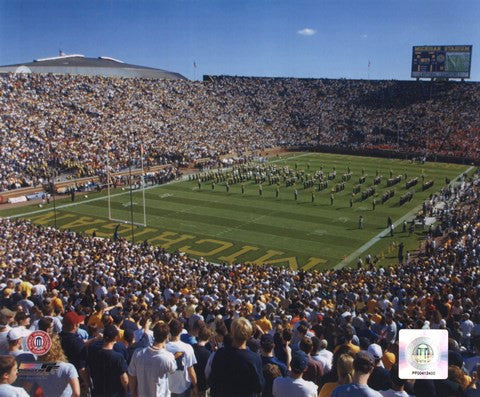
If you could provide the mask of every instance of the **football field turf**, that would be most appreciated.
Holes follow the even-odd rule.
[[[257,184],[251,181],[245,182],[243,195],[240,183],[231,184],[228,192],[224,182],[218,182],[213,190],[210,182],[203,182],[200,189],[196,180],[175,181],[161,186],[147,188],[145,192],[147,221],[147,227],[134,226],[135,242],[147,241],[171,251],[176,250],[217,263],[250,262],[255,265],[274,264],[299,269],[325,269],[355,264],[358,257],[370,253],[379,257],[381,265],[395,262],[398,245],[403,241],[406,250],[417,250],[425,232],[419,224],[412,235],[402,232],[403,220],[410,220],[421,207],[422,201],[445,185],[445,178],[452,180],[468,170],[469,166],[429,162],[422,164],[401,160],[314,153],[291,153],[284,156],[272,158],[266,163],[312,174],[321,169],[327,176],[335,167],[336,179],[330,181],[326,190],[318,191],[316,187],[304,189],[303,182],[287,188],[284,181],[280,181],[279,194],[276,198],[276,184],[263,183],[261,196]],[[57,223],[59,227],[110,238],[119,222],[109,221],[105,194],[88,194],[88,198],[78,195],[76,202],[57,200]],[[16,214],[40,224],[52,226],[54,221],[52,203],[42,207],[24,207],[0,213],[0,217]],[[112,197],[112,217],[130,222],[130,193],[116,189]],[[372,186],[377,173],[383,176],[374,196],[361,200],[361,193],[355,195],[351,206],[352,190],[364,172],[366,180],[361,186],[361,192]],[[142,191],[133,192],[134,221],[141,222],[143,218]],[[331,204],[331,189],[340,182],[349,167],[352,175],[343,192],[335,193]],[[132,239],[131,225],[121,223],[118,229],[119,236]],[[390,174],[403,176],[401,182],[387,189],[386,184]],[[399,205],[400,196],[408,191],[416,191],[411,202]],[[396,195],[381,205],[382,194],[389,189],[394,189]],[[407,190],[405,186],[405,173],[408,180],[419,177],[419,184]],[[394,237],[386,229],[388,216],[395,222]],[[422,173],[425,181],[434,180],[434,186],[422,192]],[[364,218],[363,229],[359,228],[359,216]],[[295,188],[298,192],[298,199],[293,198]],[[374,210],[372,201],[375,196],[377,204]]]

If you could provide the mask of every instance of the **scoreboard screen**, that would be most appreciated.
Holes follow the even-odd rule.
[[[411,77],[416,78],[470,78],[470,73],[472,49],[472,45],[456,45],[452,46],[413,46]]]

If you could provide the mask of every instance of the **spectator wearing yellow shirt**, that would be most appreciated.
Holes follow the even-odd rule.
[[[376,299],[373,298],[369,300],[366,305],[367,305],[367,309],[370,314],[373,314],[377,308],[378,307],[378,303]]]
[[[352,382],[353,372],[353,363],[354,359],[351,354],[343,354],[338,357],[337,363],[337,374],[338,380],[335,382],[331,382],[325,383],[321,389],[318,397],[330,397],[333,391],[337,386],[350,383]]]
[[[105,312],[106,306],[107,305],[103,302],[98,302],[95,307],[95,311],[90,317],[87,324],[88,326],[96,329],[100,329],[103,328],[102,318]]]
[[[19,286],[20,288],[20,292],[26,292],[27,294],[27,298],[31,296],[33,285],[30,281],[30,276],[26,275],[25,278],[25,280],[21,282]]]
[[[334,354],[335,353],[339,350],[341,346],[345,346],[348,347],[351,352],[355,354],[359,352],[361,350],[359,346],[355,345],[352,340],[353,340],[354,333],[350,327],[347,327],[345,333],[345,342],[342,344],[336,346],[334,350]]]
[[[399,348],[397,343],[394,343],[390,344],[387,340],[383,339],[379,342],[384,352],[382,358],[382,362],[386,370],[390,371],[392,367],[396,364],[397,361],[398,351]]]
[[[266,315],[266,311],[262,311],[260,314],[260,320],[259,318],[256,322],[256,325],[265,333],[267,333],[273,329],[272,324],[270,320],[268,319]]]
[[[53,307],[55,311],[55,312],[60,314],[64,312],[64,308],[63,303],[59,296],[57,295],[59,294],[58,290],[54,289],[52,292],[51,304]]]

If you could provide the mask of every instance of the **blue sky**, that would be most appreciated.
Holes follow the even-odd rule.
[[[89,57],[109,56],[131,63],[179,72],[189,78],[200,78],[203,74],[259,76],[394,79],[410,79],[412,45],[435,44],[473,44],[473,54],[471,80],[480,81],[479,43],[480,39],[480,0],[275,0],[138,0],[134,1],[120,0],[0,0],[0,65],[28,62],[34,59],[58,55],[59,48],[68,54],[79,53]]]

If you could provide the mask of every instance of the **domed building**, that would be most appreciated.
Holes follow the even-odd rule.
[[[0,66],[0,73],[29,73],[73,75],[113,77],[132,78],[157,79],[187,79],[183,75],[165,70],[136,65],[128,64],[116,59],[108,57],[89,58],[78,54],[66,55],[62,53],[58,56],[49,58],[37,59],[32,62],[10,65]]]

